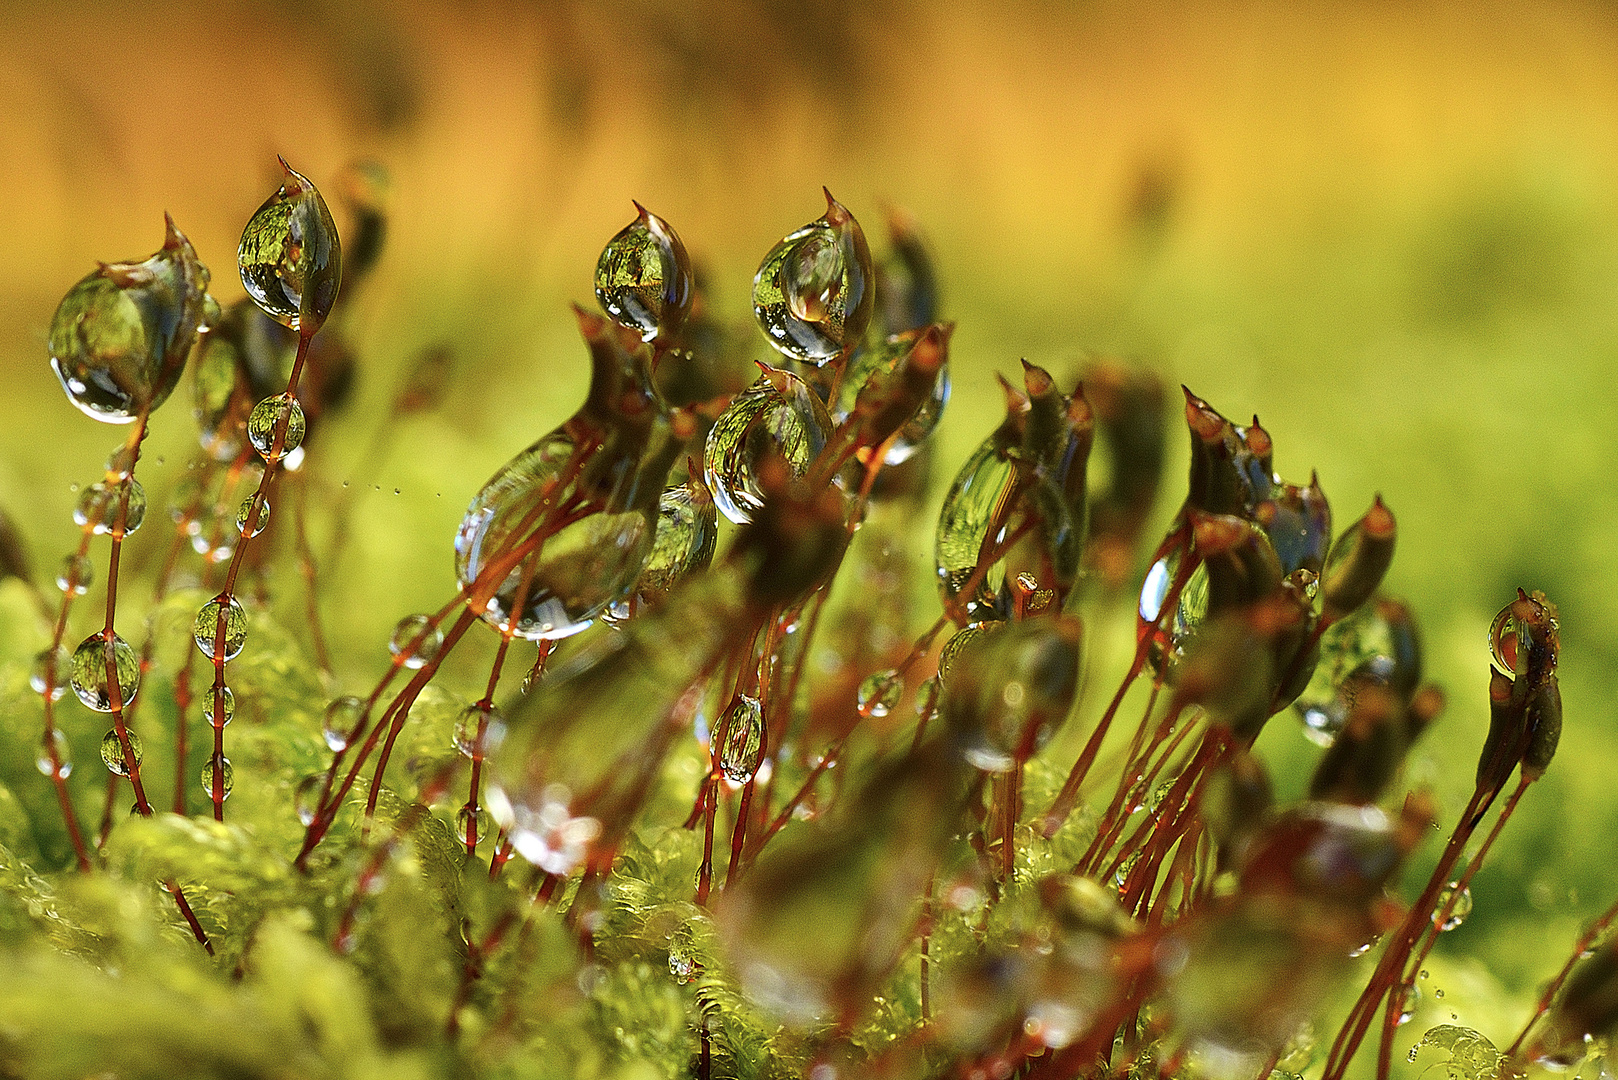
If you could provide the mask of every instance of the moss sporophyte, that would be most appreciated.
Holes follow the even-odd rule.
[[[68,291],[49,330],[50,360],[74,406],[129,433],[80,500],[43,651],[4,691],[8,758],[38,761],[0,776],[0,1074],[37,1076],[597,1075],[878,1077],[1345,1076],[1352,1065],[1385,1078],[1433,942],[1471,910],[1471,880],[1524,795],[1551,763],[1561,725],[1556,608],[1520,591],[1495,621],[1489,710],[1474,789],[1416,902],[1397,902],[1389,887],[1439,814],[1431,794],[1401,790],[1401,763],[1445,703],[1424,679],[1416,613],[1379,589],[1395,549],[1396,519],[1381,500],[1339,533],[1323,488],[1277,477],[1270,433],[1184,393],[1191,467],[1179,513],[1148,557],[1139,552],[1171,440],[1167,396],[1154,374],[1097,361],[1073,384],[1029,363],[1004,389],[1004,415],[949,483],[934,535],[939,615],[922,634],[905,564],[934,473],[934,430],[949,398],[950,335],[925,243],[902,215],[879,262],[853,214],[827,193],[825,214],[771,247],[752,284],[759,335],[736,331],[714,310],[673,226],[644,208],[602,251],[594,278],[601,314],[576,310],[591,374],[584,404],[471,494],[452,548],[457,588],[435,612],[401,613],[372,686],[335,697],[309,514],[325,509],[334,560],[348,540],[348,504],[311,497],[325,415],[344,407],[355,366],[337,302],[364,284],[387,220],[372,185],[344,186],[360,227],[346,283],[335,220],[312,181],[284,165],[284,181],[246,225],[237,258],[248,299],[221,311],[206,268],[174,222],[150,260],[103,264]],[[1419,1040],[1454,1075],[1481,1078],[1601,1053],[1618,1020],[1618,965],[1607,914],[1587,931],[1512,1043],[1448,1024]],[[147,431],[190,363],[201,446],[170,501],[171,536],[157,539],[137,469]],[[1324,748],[1304,797],[1278,803],[1254,742],[1271,718],[1287,712]],[[1123,597],[1134,610],[1134,646],[1116,687],[1085,666],[1093,613]],[[394,401],[393,418],[433,409],[448,385],[449,354],[428,350]],[[139,587],[119,567],[126,544],[166,552]],[[296,563],[307,595],[272,597],[277,562]],[[1331,1038],[1312,1034],[1358,988],[1358,998]],[[472,685],[447,659],[493,656]],[[72,768],[93,744],[106,771]],[[101,589],[93,630],[78,617]]]

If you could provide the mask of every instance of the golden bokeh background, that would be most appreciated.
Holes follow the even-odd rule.
[[[804,8],[707,0],[363,5],[223,2],[0,6],[0,505],[19,518],[37,561],[48,568],[73,541],[71,484],[89,482],[120,435],[69,408],[46,364],[44,337],[56,299],[97,261],[143,257],[158,246],[167,209],[212,268],[222,303],[242,295],[231,263],[242,223],[275,185],[277,152],[322,185],[359,156],[382,161],[391,176],[389,245],[375,278],[339,314],[363,359],[357,408],[332,428],[316,466],[327,482],[364,477],[354,552],[332,572],[333,621],[366,672],[395,618],[439,605],[452,588],[449,540],[468,498],[501,462],[574,409],[585,367],[566,302],[588,302],[595,255],[640,201],[671,221],[711,271],[718,303],[740,317],[756,261],[778,237],[819,214],[825,184],[880,238],[884,205],[908,207],[933,241],[955,334],[955,398],[942,430],[941,483],[996,420],[993,375],[1025,356],[1069,378],[1086,357],[1105,352],[1157,367],[1238,419],[1256,411],[1277,441],[1280,472],[1301,481],[1316,467],[1344,525],[1382,491],[1403,530],[1391,585],[1415,600],[1451,709],[1413,762],[1411,780],[1435,784],[1452,819],[1466,793],[1486,717],[1484,627],[1517,585],[1545,590],[1563,609],[1567,725],[1562,756],[1477,884],[1478,911],[1434,962],[1450,994],[1428,1008],[1505,1032],[1583,918],[1618,893],[1606,839],[1618,825],[1611,712],[1618,701],[1618,484],[1618,9],[1600,3],[1248,3],[832,1]],[[437,341],[454,348],[458,381],[436,417],[407,421],[380,452],[371,432],[411,357]],[[175,469],[195,447],[185,385],[158,415],[147,453]],[[1288,716],[1265,739],[1283,762],[1308,753]]]

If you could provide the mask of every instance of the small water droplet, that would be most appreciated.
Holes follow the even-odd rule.
[[[143,522],[147,507],[147,496],[140,482],[131,476],[115,486],[100,481],[84,489],[78,501],[73,515],[75,523],[81,526],[89,525],[96,535],[107,535],[113,531],[113,525],[122,511],[125,535],[135,533]],[[124,489],[127,489],[127,506],[121,506]]]
[[[222,717],[218,726],[223,727],[228,725],[234,717],[234,695],[229,686],[221,687],[220,694],[222,701]],[[214,725],[215,713],[214,708],[215,700],[213,691],[210,687],[203,695],[204,707],[202,715],[205,723]]]
[[[253,538],[262,533],[269,523],[271,506],[267,499],[259,499],[257,515],[253,515],[254,496],[248,496],[239,506],[235,519],[238,532],[245,538]]]
[[[433,623],[428,615],[414,614],[403,618],[396,624],[389,641],[389,650],[392,655],[402,658],[402,662],[406,668],[419,669],[432,660],[437,654],[443,643],[443,635],[441,629]]]
[[[247,427],[248,439],[260,456],[269,460],[273,447],[277,428],[284,424],[285,428],[281,450],[283,458],[300,447],[306,431],[306,420],[301,406],[295,397],[289,394],[280,394],[263,399],[253,409],[248,418]]]
[[[85,639],[74,652],[70,666],[70,682],[79,700],[90,709],[101,712],[113,711],[112,689],[108,680],[107,643],[102,633],[96,633]],[[122,638],[113,634],[111,648],[120,706],[128,706],[138,692],[140,677],[139,659],[132,647]]]
[[[199,776],[202,788],[205,794],[212,798],[214,786],[214,762],[210,760],[203,765]],[[233,789],[233,767],[229,759],[225,757],[222,761],[221,776],[222,798],[227,798]]]
[[[1493,662],[1504,674],[1516,674],[1519,660],[1522,654],[1522,643],[1523,629],[1513,614],[1514,602],[1505,606],[1497,615],[1491,624],[1489,643]]]
[[[322,735],[327,745],[335,753],[340,753],[348,747],[366,717],[367,707],[365,701],[355,696],[347,695],[336,699],[329,704],[324,715]]]
[[[64,779],[72,773],[72,764],[69,745],[64,734],[60,729],[52,728],[48,734],[43,737],[40,753],[36,760],[36,765],[41,774],[49,778],[55,774]],[[51,760],[53,750],[55,761]]]
[[[1396,1024],[1402,1026],[1409,1023],[1422,1003],[1423,995],[1419,987],[1413,984],[1402,989],[1401,1004]],[[1395,988],[1394,993],[1401,994],[1400,988]]]
[[[109,771],[116,775],[126,777],[131,774],[126,760],[122,744],[116,729],[109,729],[104,735],[100,745],[100,751],[103,762]],[[129,756],[137,768],[142,763],[143,751],[139,737],[133,731],[125,729],[129,745]]]
[[[687,985],[695,980],[700,969],[698,962],[685,950],[677,946],[671,946],[668,953],[668,967],[677,984]]]
[[[471,826],[474,843],[480,843],[489,833],[490,817],[486,810],[463,804],[457,812],[455,835],[458,841],[464,841]]]
[[[216,646],[223,643],[222,659],[227,662],[238,656],[245,644],[248,628],[245,608],[233,597],[221,593],[200,608],[194,622],[194,637],[201,654],[214,660]]]
[[[503,742],[506,730],[503,714],[493,706],[476,703],[467,707],[458,715],[452,739],[456,748],[462,755],[474,761],[481,760],[494,751]]]
[[[1439,893],[1436,904],[1436,912],[1441,913],[1449,906],[1449,914],[1439,927],[1440,931],[1450,931],[1460,926],[1472,911],[1473,901],[1469,887],[1461,888],[1457,896],[1456,890],[1459,882],[1452,882]]]
[[[758,768],[762,756],[763,736],[763,715],[759,699],[746,695],[737,695],[717,724],[717,730],[723,734],[724,741],[719,762],[722,771],[732,782],[743,783],[752,779]]]
[[[862,717],[885,718],[897,704],[902,696],[905,686],[903,677],[897,669],[890,668],[872,673],[861,682],[857,690],[857,707]]]
[[[316,803],[320,795],[324,781],[324,775],[316,773],[308,775],[301,780],[294,791],[294,809],[299,822],[306,827],[313,823],[316,813]]]
[[[36,653],[30,672],[30,686],[36,694],[46,695],[48,689],[51,701],[60,700],[65,693],[69,678],[71,658],[64,646],[58,645]]]

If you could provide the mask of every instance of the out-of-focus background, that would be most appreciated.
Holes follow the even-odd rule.
[[[1544,590],[1562,607],[1567,722],[1561,755],[1475,886],[1477,911],[1446,939],[1412,1036],[1451,1015],[1508,1042],[1535,986],[1563,957],[1577,923],[1618,894],[1614,864],[1618,611],[1618,447],[1618,11],[1603,3],[1207,3],[1180,7],[1127,2],[839,0],[808,6],[690,0],[464,4],[90,3],[0,7],[0,505],[18,518],[44,576],[74,541],[72,484],[90,482],[121,435],[70,408],[46,363],[45,333],[57,299],[98,260],[143,258],[159,245],[167,209],[210,266],[221,302],[241,296],[232,262],[242,223],[275,185],[277,152],[323,186],[354,158],[375,157],[391,174],[389,245],[374,279],[338,316],[363,355],[357,408],[324,436],[320,475],[364,484],[350,556],[332,572],[333,621],[363,674],[399,615],[437,607],[452,590],[450,538],[469,497],[498,464],[570,413],[583,391],[584,364],[567,301],[588,302],[596,253],[641,202],[673,223],[711,272],[718,305],[742,318],[753,268],[778,237],[820,214],[825,184],[881,239],[884,204],[908,207],[929,235],[955,320],[955,397],[941,432],[940,485],[997,419],[993,375],[1025,356],[1064,377],[1100,352],[1156,367],[1238,419],[1256,411],[1275,439],[1280,472],[1300,482],[1315,468],[1344,525],[1380,490],[1402,525],[1391,587],[1413,599],[1424,621],[1431,668],[1452,702],[1410,769],[1442,797],[1446,830],[1466,796],[1486,721],[1487,623],[1518,585]],[[411,357],[436,341],[453,346],[457,381],[437,415],[403,422],[385,446],[371,431]],[[158,415],[147,453],[174,471],[195,449],[187,383]],[[1311,750],[1284,715],[1264,741],[1279,762],[1304,762]],[[1168,502],[1178,498],[1184,437],[1176,425]],[[147,486],[161,506],[161,465]]]

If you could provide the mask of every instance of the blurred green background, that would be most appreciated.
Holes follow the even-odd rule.
[[[1562,960],[1577,923],[1618,895],[1614,665],[1618,665],[1618,486],[1618,11],[1608,4],[1264,3],[953,3],[835,0],[803,9],[713,0],[335,5],[225,3],[0,5],[0,504],[19,519],[44,577],[74,541],[71,484],[90,482],[121,435],[70,409],[46,364],[44,336],[57,299],[98,260],[142,258],[160,244],[167,209],[213,269],[221,302],[241,296],[232,258],[242,223],[275,185],[277,152],[320,184],[357,156],[376,157],[392,174],[390,243],[375,279],[340,315],[363,356],[357,407],[317,441],[311,467],[322,485],[364,484],[350,554],[327,572],[327,604],[349,683],[375,678],[388,628],[404,613],[435,608],[453,591],[450,540],[470,495],[506,458],[573,411],[586,373],[567,301],[588,302],[596,253],[641,202],[671,221],[710,271],[718,305],[742,318],[753,267],[775,239],[821,212],[825,184],[881,239],[884,204],[913,210],[932,242],[955,320],[955,397],[941,433],[939,487],[998,417],[993,375],[1025,356],[1067,376],[1099,352],[1154,366],[1239,420],[1256,411],[1276,440],[1281,473],[1301,482],[1316,468],[1343,526],[1380,490],[1402,525],[1391,587],[1412,599],[1424,621],[1431,669],[1452,703],[1412,762],[1409,780],[1435,786],[1449,827],[1465,798],[1486,722],[1487,622],[1518,586],[1544,590],[1562,609],[1567,724],[1560,757],[1476,883],[1477,911],[1439,950],[1432,985],[1447,989],[1406,1032],[1458,1017],[1507,1042],[1538,982]],[[407,421],[379,451],[372,431],[413,355],[440,341],[456,353],[455,389],[437,415]],[[195,446],[187,383],[156,419],[147,484],[156,505]],[[1288,788],[1312,750],[1282,716],[1264,741]],[[166,537],[149,526],[130,558],[155,563]],[[1167,502],[1177,501],[1184,441],[1177,424]]]

